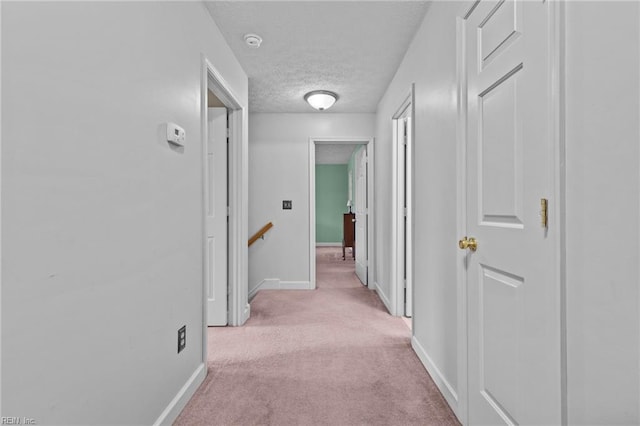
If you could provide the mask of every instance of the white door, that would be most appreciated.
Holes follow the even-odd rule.
[[[477,6],[464,23],[467,85],[467,237],[477,239],[477,251],[467,250],[468,338],[468,403],[470,424],[525,424],[548,425],[561,423],[561,366],[560,289],[554,274],[556,223],[550,222],[546,228],[541,222],[541,199],[552,196],[551,84],[548,27],[551,2],[535,1],[482,1]]]
[[[226,326],[228,321],[227,306],[227,226],[228,222],[227,211],[228,207],[227,194],[227,108],[208,108],[208,135],[205,188],[206,218],[206,232],[207,240],[205,252],[205,272],[208,300],[208,309],[207,320],[209,326]]]
[[[367,149],[365,145],[357,152],[355,162],[356,183],[355,204],[355,218],[356,222],[355,231],[355,263],[357,276],[364,285],[368,285],[368,276],[367,263],[368,257],[367,234],[368,230],[367,199]]]
[[[411,147],[412,143],[411,122],[411,117],[404,117],[403,122],[404,141],[403,148],[403,177],[404,221],[404,238],[403,257],[404,282],[405,317],[412,317],[412,278],[411,274],[412,268],[412,256],[411,197],[412,192]]]

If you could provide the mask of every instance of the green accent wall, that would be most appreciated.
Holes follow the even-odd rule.
[[[331,243],[342,242],[343,232],[343,214],[348,211],[346,206],[348,198],[348,173],[346,164],[338,165],[328,165],[317,164],[315,180],[316,190],[316,242],[323,243]]]

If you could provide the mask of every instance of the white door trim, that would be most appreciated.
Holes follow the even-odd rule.
[[[0,207],[2,207],[1,196],[1,160],[2,156],[1,127],[2,120],[1,101],[0,104]],[[0,248],[0,300],[2,300],[1,294],[2,290],[2,254]],[[1,361],[2,347],[0,342],[0,383],[2,383],[2,374],[1,367],[2,363]],[[1,403],[2,399],[2,395],[1,386],[0,387],[0,413],[2,413],[2,407]],[[0,2],[0,27],[2,20],[2,2]],[[2,318],[0,307],[0,331],[2,324],[1,318]],[[1,79],[0,77],[0,100],[1,98]],[[1,54],[0,57],[0,70],[2,69],[1,62]],[[0,231],[1,229],[1,214],[0,216]],[[2,241],[1,236],[1,230],[0,233],[0,241]],[[1,35],[0,37],[0,46],[1,44]],[[2,209],[0,209],[0,213]]]
[[[207,110],[207,90],[211,89],[229,111],[229,146],[228,179],[229,196],[228,200],[230,211],[229,215],[228,240],[229,326],[241,326],[249,317],[249,310],[247,280],[247,193],[248,178],[247,171],[247,163],[248,141],[246,129],[247,123],[247,107],[241,103],[231,87],[208,59],[202,55],[201,94],[201,141],[203,201],[205,196],[204,191],[206,148],[208,137]],[[207,301],[205,269],[203,260],[202,282],[203,318],[203,362],[207,361]],[[206,214],[204,202],[202,208],[202,222],[203,230],[202,253],[205,253],[204,223]]]
[[[406,96],[392,117],[392,194],[393,206],[392,210],[391,271],[393,282],[391,289],[391,314],[395,316],[403,316],[405,311],[404,284],[404,272],[403,268],[404,256],[407,255],[407,280],[411,280],[413,270],[412,261],[413,245],[410,233],[412,228],[413,212],[413,205],[411,201],[413,197],[412,191],[407,191],[407,226],[408,230],[407,235],[409,240],[406,246],[406,254],[402,248],[405,244],[404,237],[404,166],[404,149],[403,142],[398,140],[399,120],[405,117],[410,118],[410,127],[409,132],[413,140],[415,136],[415,113],[414,109],[415,99],[415,84],[412,83]],[[407,154],[410,173],[407,180],[413,180],[413,143],[409,143]]]
[[[466,37],[464,21],[478,3],[474,3],[473,6],[457,17],[456,23],[457,37],[456,43],[457,51],[457,78],[458,104],[456,157],[457,161],[457,189],[456,193],[457,209],[457,236],[467,235],[466,222],[467,211],[466,196],[466,159],[467,97],[465,43]],[[453,409],[462,424],[469,424],[468,413],[468,369],[467,362],[468,358],[467,317],[467,274],[465,264],[466,255],[464,251],[458,249],[456,259],[457,271],[456,275],[457,301],[457,368],[458,372],[457,389],[458,398]]]
[[[549,7],[550,14],[549,25],[550,54],[549,71],[552,81],[549,95],[552,106],[550,112],[552,147],[553,168],[550,172],[553,191],[552,198],[554,204],[550,210],[550,224],[557,224],[558,231],[555,235],[554,244],[557,255],[554,267],[560,302],[559,313],[561,349],[561,360],[559,360],[561,373],[561,418],[563,426],[568,423],[567,380],[567,332],[566,328],[567,312],[566,285],[566,199],[565,114],[565,72],[564,68],[565,6],[564,2],[550,2]]]
[[[557,360],[561,370],[561,393],[562,425],[568,424],[567,406],[566,331],[566,272],[565,217],[565,183],[566,179],[565,158],[564,61],[565,9],[564,2],[549,2],[549,28],[550,52],[549,71],[552,81],[549,96],[552,106],[549,118],[552,131],[553,166],[549,176],[552,192],[550,200],[553,204],[549,211],[550,226],[556,226],[559,230],[555,234],[553,243],[558,254],[554,266],[560,303],[560,321],[561,359]],[[457,80],[458,100],[457,139],[457,224],[458,238],[467,235],[466,222],[467,207],[466,202],[466,168],[467,96],[464,22],[478,5],[479,1],[471,1],[464,4],[457,19]],[[457,404],[452,407],[462,424],[469,424],[468,409],[468,328],[467,305],[467,274],[464,265],[466,254],[460,250],[457,257],[457,341],[458,397]]]
[[[315,213],[315,150],[316,144],[321,145],[345,144],[358,145],[367,145],[367,160],[368,164],[367,175],[367,217],[368,215],[367,246],[368,287],[371,291],[375,289],[374,245],[375,212],[374,205],[374,181],[375,177],[374,164],[374,137],[352,138],[317,138],[311,137],[309,141],[309,235],[310,242],[309,247],[309,262],[310,268],[309,282],[311,283],[310,288],[316,289],[316,237],[315,224],[316,220]]]

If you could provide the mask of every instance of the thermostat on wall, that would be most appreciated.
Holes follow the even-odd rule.
[[[184,146],[185,142],[185,130],[176,124],[170,122],[165,126],[167,127],[166,132],[167,142],[180,146]]]

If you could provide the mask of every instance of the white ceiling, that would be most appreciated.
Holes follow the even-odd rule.
[[[249,112],[311,112],[315,111],[302,99],[305,93],[318,89],[334,91],[341,97],[329,112],[375,112],[378,103],[394,74],[426,12],[428,2],[412,0],[377,1],[232,1],[205,1],[208,9],[249,78]],[[260,49],[248,48],[243,39],[246,33],[256,33],[264,39]]]
[[[331,144],[333,145],[318,144],[316,147],[316,164],[347,164],[354,150],[362,145],[346,144]]]

